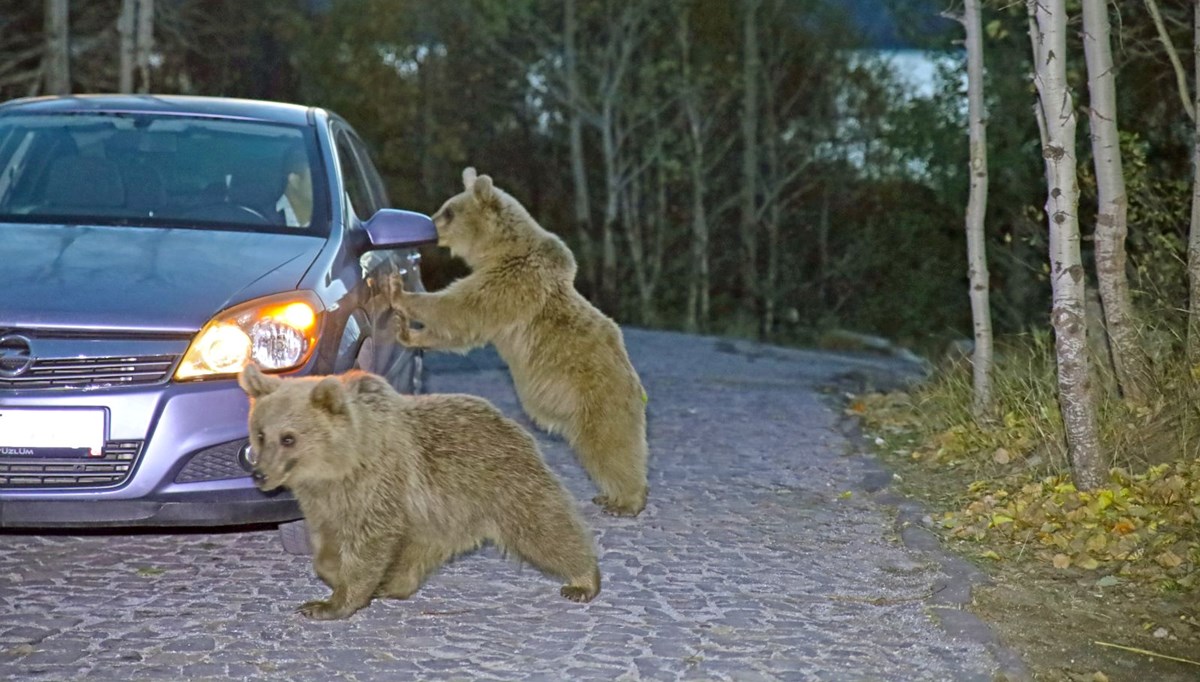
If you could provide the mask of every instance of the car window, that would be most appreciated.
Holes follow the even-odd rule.
[[[368,220],[379,207],[371,196],[367,178],[358,160],[351,137],[345,130],[338,130],[336,137],[337,155],[345,189],[345,193],[351,209],[360,220]]]
[[[0,222],[49,222],[160,226],[324,234],[328,229],[328,202],[321,194],[323,183],[313,181],[317,143],[311,128],[236,119],[131,113],[92,112],[65,114],[17,114],[0,116]]]
[[[356,152],[357,157],[364,172],[368,187],[377,208],[382,208],[390,206],[385,185],[376,168],[368,149],[361,139],[351,133],[349,139]]]

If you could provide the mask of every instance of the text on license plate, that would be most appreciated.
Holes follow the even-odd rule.
[[[66,409],[6,408],[0,406],[0,457],[101,457],[105,438],[106,414],[104,408]]]

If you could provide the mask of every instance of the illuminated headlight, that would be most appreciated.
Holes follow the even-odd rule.
[[[300,291],[257,299],[231,308],[211,319],[192,342],[175,374],[176,380],[190,380],[235,375],[252,360],[265,371],[284,371],[301,366],[307,361],[316,345],[320,318],[323,308],[313,292]]]

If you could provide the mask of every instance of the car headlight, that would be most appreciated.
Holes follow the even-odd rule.
[[[308,291],[297,291],[253,300],[228,309],[211,319],[193,340],[175,374],[175,380],[191,380],[236,375],[252,360],[265,371],[283,371],[299,367],[307,361],[317,343],[317,332],[323,307],[316,295]]]

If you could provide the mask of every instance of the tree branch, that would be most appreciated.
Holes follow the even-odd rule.
[[[1186,76],[1178,54],[1167,30],[1157,4],[1156,0],[1143,0],[1152,18],[1160,40],[1164,46],[1175,73],[1178,92],[1188,117],[1194,122],[1196,118],[1196,112],[1192,103]]]

